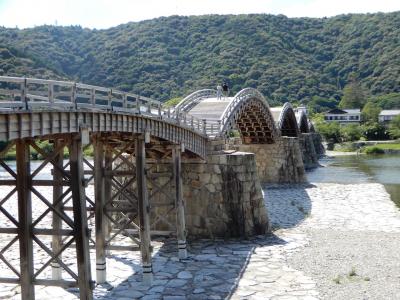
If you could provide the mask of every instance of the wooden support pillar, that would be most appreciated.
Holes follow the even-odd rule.
[[[59,168],[53,167],[53,181],[62,181],[63,177],[59,169],[63,169],[63,154],[58,153],[54,159],[54,164]],[[62,201],[59,200],[63,193],[63,185],[53,185],[53,206],[59,201],[59,204],[55,208],[62,210]],[[58,280],[62,279],[62,270],[60,266],[57,261],[53,261],[51,265],[52,267],[52,280]],[[54,253],[58,253],[62,247],[62,235],[52,235],[52,249]],[[53,212],[52,217],[52,227],[56,232],[60,232],[62,228],[62,222],[61,218],[57,214]],[[53,148],[56,149],[59,147],[60,143],[59,141],[55,140],[53,144]],[[59,257],[61,260],[61,255]]]
[[[186,259],[187,257],[186,235],[185,220],[185,216],[184,203],[182,193],[181,163],[181,154],[182,146],[173,147],[172,153],[173,165],[173,170],[175,186],[176,215],[177,232],[178,248],[178,253],[179,259]]]
[[[145,150],[145,146],[144,135],[137,137],[135,144],[136,158],[136,172],[137,188],[139,212],[140,240],[141,244],[140,245],[142,262],[143,272],[143,283],[147,285],[151,285],[153,280],[152,263],[151,253],[150,246],[151,241],[150,234],[150,210],[147,190],[147,186],[145,170],[146,155]]]
[[[112,196],[112,176],[111,174],[113,166],[112,168],[113,152],[106,148],[105,153],[105,172],[110,175],[108,175],[104,177],[104,199],[105,203],[107,203],[111,200]],[[110,219],[106,218],[102,221],[104,222],[105,234],[106,240],[110,238],[111,230],[111,224]],[[109,256],[109,250],[106,250],[105,254]]]
[[[94,178],[95,200],[95,222],[96,244],[96,279],[97,283],[106,283],[106,255],[105,251],[106,235],[107,228],[106,227],[106,218],[104,214],[105,197],[105,193],[104,166],[104,146],[103,142],[100,137],[95,137],[95,140],[93,144],[94,148]]]
[[[21,294],[21,298],[25,300],[31,300],[35,299],[33,280],[34,269],[33,256],[32,227],[32,207],[30,187],[31,182],[30,177],[30,157],[29,144],[24,140],[20,139],[16,143],[17,179],[17,184],[16,182],[18,197],[18,212],[19,226],[18,230],[20,253],[20,274]]]
[[[78,283],[80,294],[80,300],[89,300],[93,299],[93,295],[92,291],[93,287],[91,276],[89,246],[89,232],[87,218],[86,204],[84,182],[83,164],[82,155],[82,147],[80,135],[72,137],[69,148],[70,160],[71,184],[73,207],[74,225],[74,229],[76,245],[76,251],[78,270]]]

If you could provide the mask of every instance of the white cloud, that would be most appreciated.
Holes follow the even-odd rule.
[[[68,25],[79,25],[92,28],[106,28],[131,21],[137,21],[161,16],[180,15],[225,14],[258,13],[284,14],[290,17],[300,17],[305,16],[314,17],[331,16],[343,13],[361,13],[382,11],[386,12],[400,10],[400,0],[384,0],[378,1],[364,0],[337,0],[333,1],[321,0],[211,0],[34,0],[0,0],[0,24],[9,27],[17,26],[22,28],[45,24],[51,24]]]

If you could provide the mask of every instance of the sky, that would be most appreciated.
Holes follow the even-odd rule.
[[[289,17],[327,17],[347,13],[367,13],[400,11],[400,0],[0,0],[0,26],[24,28],[46,24],[51,25],[79,25],[90,28],[102,29],[133,21],[139,21],[163,16],[178,15],[230,14],[264,13],[273,14],[283,14]]]

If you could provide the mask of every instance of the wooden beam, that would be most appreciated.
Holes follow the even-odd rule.
[[[63,174],[59,171],[63,169],[63,148],[54,158],[54,164],[58,166],[53,168],[53,180],[62,182],[63,178]],[[53,204],[56,209],[62,210],[63,201],[59,201],[58,205],[56,205],[58,200],[62,196],[63,192],[63,185],[53,185]],[[51,265],[52,267],[52,280],[62,280],[62,270],[60,266],[56,260],[54,260]],[[53,235],[52,240],[52,249],[54,253],[58,253],[62,247],[62,236],[58,235]],[[60,217],[54,212],[52,214],[52,226],[53,230],[58,231],[62,229],[62,221]],[[61,144],[59,140],[55,140],[53,144],[54,150],[58,149]],[[61,260],[61,255],[59,257]]]
[[[96,245],[96,279],[97,283],[101,284],[106,282],[106,268],[105,237],[107,229],[106,226],[106,218],[104,214],[105,194],[105,190],[104,186],[105,182],[104,177],[104,148],[103,141],[97,136],[95,136],[93,145],[94,147],[94,178],[95,200],[95,223]]]
[[[104,179],[104,203],[108,203],[111,200],[112,196],[112,177],[107,175]],[[113,171],[113,155],[111,149],[108,148],[110,147],[105,147],[105,166],[104,170],[107,174]],[[111,223],[108,218],[106,218],[102,221],[106,223],[104,224],[105,228],[105,237],[107,241],[110,237],[111,229]],[[106,255],[108,255],[110,250],[106,250]]]
[[[18,207],[19,225],[20,266],[20,274],[21,294],[21,298],[25,300],[34,300],[35,298],[33,281],[34,268],[33,255],[32,228],[31,229],[32,221],[32,208],[30,188],[30,160],[29,145],[25,140],[19,139],[16,143],[17,178]]]
[[[150,246],[151,248],[150,225],[150,210],[147,189],[147,185],[145,171],[146,156],[145,147],[144,136],[141,136],[136,139],[135,149],[136,153],[136,170],[137,188],[139,212],[140,239],[141,253],[143,272],[143,283],[147,285],[151,285],[153,280],[152,263],[151,253]]]
[[[185,216],[184,203],[182,193],[181,162],[181,152],[182,148],[179,144],[178,146],[174,147],[172,151],[173,165],[173,171],[175,186],[176,215],[177,234],[178,244],[178,253],[179,259],[187,259],[186,235],[185,220]]]
[[[71,139],[71,144],[69,145],[71,180],[71,186],[73,207],[74,223],[76,246],[76,251],[78,270],[78,283],[80,294],[80,300],[93,300],[93,295],[92,291],[93,287],[93,283],[91,277],[89,249],[89,231],[87,221],[87,216],[85,194],[84,186],[83,182],[84,178],[83,171],[82,148],[80,137],[80,134]]]

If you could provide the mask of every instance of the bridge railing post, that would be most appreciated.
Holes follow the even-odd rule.
[[[76,83],[74,83],[71,88],[71,103],[74,104],[75,109],[78,109],[78,106],[76,100]]]
[[[91,89],[91,96],[90,101],[93,106],[97,105],[96,104],[96,93],[95,89]]]
[[[190,125],[193,130],[194,128],[194,118],[192,115],[191,118]]]
[[[161,103],[158,103],[158,117],[161,118],[162,116],[162,107]]]
[[[28,110],[28,102],[27,95],[28,89],[27,80],[25,77],[23,81],[21,84],[21,102],[25,104],[24,105],[25,110]]]
[[[171,110],[169,106],[167,112],[167,117],[170,118],[171,116]]]
[[[112,89],[109,89],[108,94],[108,107],[111,111],[112,109]]]
[[[136,99],[136,109],[138,114],[140,114],[141,113],[140,108],[140,104],[141,100],[140,99],[140,94]]]
[[[207,127],[206,129],[207,124],[207,120],[205,119],[202,120],[203,124],[203,133],[206,134],[207,132]]]
[[[54,85],[51,83],[49,83],[48,86],[48,97],[50,105],[54,103]]]
[[[216,121],[218,122],[217,133],[218,136],[222,135],[221,134],[221,124],[222,124],[221,120]]]
[[[125,92],[123,95],[123,108],[127,108],[127,95]]]
[[[175,112],[176,116],[175,114],[176,121],[179,126],[180,122],[180,111],[178,108]]]

